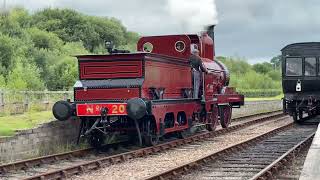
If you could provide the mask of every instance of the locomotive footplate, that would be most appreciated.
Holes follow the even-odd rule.
[[[215,94],[217,95],[213,95],[212,101],[217,104],[219,105],[220,104],[231,104],[233,108],[234,107],[241,107],[239,106],[244,105],[244,97],[243,95],[235,94]]]

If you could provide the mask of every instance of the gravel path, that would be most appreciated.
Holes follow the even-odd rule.
[[[175,167],[197,159],[203,156],[219,151],[236,143],[242,142],[277,128],[284,125],[291,123],[293,121],[289,118],[286,118],[282,120],[276,120],[270,121],[260,124],[248,127],[236,132],[230,133],[213,138],[208,141],[200,142],[184,146],[167,151],[141,158],[132,159],[126,162],[120,164],[116,164],[100,170],[90,173],[79,176],[72,177],[72,179],[95,180],[104,179],[108,179],[112,180],[119,179],[123,180],[127,179],[132,180],[139,179],[143,179],[147,177]]]
[[[267,112],[271,111],[278,110],[282,109],[282,101],[280,100],[274,100],[270,101],[257,101],[245,102],[245,105],[240,108],[233,108],[232,111],[232,116],[233,118],[258,113]]]

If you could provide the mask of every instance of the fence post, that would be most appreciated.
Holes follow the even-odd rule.
[[[29,100],[28,93],[29,92],[25,91],[25,97],[24,108],[24,112],[27,112],[29,107]]]
[[[45,92],[45,109],[46,111],[49,110],[49,94],[46,90]]]
[[[4,105],[5,107],[4,98],[4,94],[3,90],[1,90],[0,95],[0,100],[1,112],[4,112]]]
[[[66,92],[64,92],[64,101],[67,101],[68,97],[68,93]]]

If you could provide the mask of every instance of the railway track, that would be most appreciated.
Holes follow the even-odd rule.
[[[94,154],[91,148],[58,154],[38,158],[2,165],[0,165],[0,178],[7,179],[56,179],[69,177],[73,175],[83,173],[103,167],[125,161],[136,157],[140,157],[177,147],[182,145],[204,140],[219,135],[238,130],[248,126],[266,121],[273,118],[279,118],[285,116],[278,111],[276,112],[252,115],[234,119],[234,125],[227,129],[219,129],[213,132],[206,132],[197,134],[188,138],[175,140],[163,143],[157,146],[137,149],[136,150],[128,149],[127,152],[121,153],[114,155],[106,154]]]
[[[300,151],[309,146],[316,131],[316,125],[296,125],[290,122],[290,124],[280,127],[272,131],[263,134],[259,136],[214,153],[207,155],[196,160],[149,177],[146,180],[169,179],[217,179],[272,179],[276,177],[278,171],[285,167],[289,163],[291,158],[300,153]]]

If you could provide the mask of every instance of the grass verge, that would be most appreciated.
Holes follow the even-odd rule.
[[[15,130],[29,129],[35,127],[40,124],[51,121],[53,118],[52,112],[50,111],[43,111],[41,112],[29,112],[19,115],[8,116],[0,117],[0,137],[3,136],[11,136],[15,134]]]
[[[268,97],[254,98],[246,98],[245,96],[245,101],[261,101],[276,100],[280,100],[285,96],[282,94],[279,95],[274,97]]]

